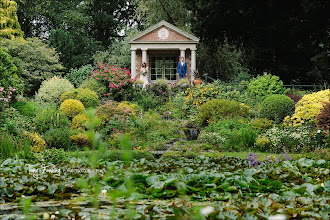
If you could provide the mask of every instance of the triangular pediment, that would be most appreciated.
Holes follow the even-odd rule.
[[[150,27],[133,37],[129,40],[130,43],[147,42],[164,42],[168,41],[173,42],[193,42],[198,43],[199,39],[191,34],[190,34],[175,26],[165,21],[162,21]]]

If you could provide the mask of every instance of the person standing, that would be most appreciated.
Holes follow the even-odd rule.
[[[147,83],[148,85],[148,68],[145,62],[143,62],[141,66],[140,73],[139,72],[140,76],[140,81],[141,79],[144,83],[144,87],[143,85],[144,88]]]
[[[184,57],[181,57],[181,61],[178,63],[177,72],[177,76],[181,79],[186,77],[187,71],[187,65],[185,61],[184,62]]]

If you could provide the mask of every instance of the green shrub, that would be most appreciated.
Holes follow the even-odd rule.
[[[283,94],[287,91],[289,91],[287,89],[283,88],[283,83],[278,76],[275,76],[270,74],[264,73],[264,75],[260,75],[255,78],[251,79],[248,88],[249,95],[253,97],[258,96],[266,97],[267,96],[273,94]]]
[[[55,163],[61,161],[70,162],[70,160],[72,157],[69,153],[62,148],[58,149],[56,148],[52,148],[50,149],[46,149],[43,151],[39,153],[36,153],[34,154],[38,161],[39,160],[41,162],[46,161]]]
[[[77,147],[83,147],[87,146],[91,147],[92,146],[90,141],[86,133],[84,132],[80,132],[80,130],[78,129],[76,130],[74,130],[73,133],[76,133],[71,136],[70,137],[74,143],[75,143],[79,146]]]
[[[32,117],[36,115],[36,108],[34,104],[30,102],[24,101],[19,101],[15,102],[12,106],[13,107],[19,111],[21,115]]]
[[[36,131],[40,133],[43,133],[52,128],[60,128],[69,127],[70,123],[70,122],[66,116],[59,111],[55,105],[45,105],[47,106],[40,107],[37,112],[39,113],[36,116],[33,120],[35,127]]]
[[[59,61],[59,57],[54,48],[47,47],[49,46],[41,40],[37,38],[28,38],[24,41],[14,40],[16,41],[8,40],[2,40],[1,45],[8,49],[8,53],[13,57],[13,63],[17,66],[18,74],[24,83],[24,94],[29,96],[33,96],[39,88],[42,82],[56,75],[60,76],[63,72],[64,68]]]
[[[266,118],[257,118],[253,120],[250,123],[251,127],[256,130],[260,132],[263,132],[269,129],[273,126],[273,121]]]
[[[65,100],[70,99],[75,99],[79,101],[83,104],[85,108],[96,107],[100,104],[100,102],[98,98],[98,95],[93,91],[89,89],[84,89],[78,88],[80,89],[76,89],[63,93],[60,98],[60,104],[64,102]]]
[[[69,91],[74,89],[73,85],[66,79],[62,79],[55,76],[55,77],[52,78],[43,82],[36,96],[36,100],[41,103],[58,103],[61,95],[65,92]]]
[[[278,123],[282,122],[285,117],[289,115],[292,115],[295,107],[294,101],[288,97],[284,95],[274,94],[276,95],[271,95],[264,99],[261,104],[260,107],[259,111],[261,116],[267,118],[267,119],[275,121],[275,123]]]
[[[163,104],[167,102],[168,102],[170,95],[170,86],[166,80],[164,79],[157,79],[156,83],[152,84],[149,86],[147,86],[147,91],[153,93],[156,99],[158,99],[159,102]]]
[[[209,101],[204,104],[200,107],[200,111],[198,117],[201,124],[205,126],[208,125],[209,122],[217,120],[224,118],[228,118],[238,116],[242,117],[246,117],[250,115],[251,111],[247,106],[242,103],[240,103],[236,101],[230,101],[222,99],[216,99]]]
[[[134,99],[134,102],[138,103],[138,105],[142,107],[144,111],[146,111],[150,109],[155,109],[161,105],[160,101],[157,98],[153,93],[148,92],[145,90],[138,90],[135,95]]]
[[[13,62],[13,58],[9,55],[7,50],[5,48],[1,48],[0,46],[0,83],[5,89],[9,89],[7,88],[12,87],[20,90],[21,92],[22,87],[19,76],[18,76],[17,72],[17,68],[14,64]]]
[[[72,142],[71,143],[70,133],[70,129],[68,128],[51,128],[51,129],[44,133],[43,138],[46,142],[48,146],[48,147],[55,148],[62,148],[67,149],[71,148]]]
[[[80,101],[72,99],[68,99],[63,102],[60,107],[60,111],[66,116],[70,118],[72,118],[77,115],[81,113],[85,110],[84,106]]]
[[[0,126],[1,130],[6,131],[14,135],[20,135],[25,131],[31,131],[33,130],[32,123],[31,119],[29,117],[21,115],[18,110],[12,107],[7,107],[9,108],[5,108],[1,113],[0,111],[0,120],[1,118]]]
[[[79,88],[85,89],[89,89],[95,92],[96,92],[99,97],[104,97],[104,94],[105,96],[107,90],[106,86],[102,83],[98,81],[94,78],[91,78],[84,80],[82,84],[81,84]]]
[[[88,65],[83,66],[78,69],[72,69],[67,73],[65,78],[69,80],[75,87],[79,87],[83,82],[83,81],[87,79],[87,77],[93,70],[93,69],[92,65],[88,64]]]

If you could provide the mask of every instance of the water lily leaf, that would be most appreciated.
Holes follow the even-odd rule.
[[[146,180],[146,182],[150,185],[154,184],[155,182],[159,181],[159,177],[157,176],[149,176]]]
[[[297,163],[302,166],[309,167],[311,167],[313,164],[313,160],[305,158],[300,158],[302,159],[297,160]]]
[[[271,188],[274,189],[281,189],[282,187],[282,182],[278,180],[276,180],[271,182],[267,185]]]
[[[58,185],[56,184],[52,184],[48,189],[48,194],[54,194],[58,187]]]
[[[163,182],[157,181],[159,182],[155,182],[151,187],[155,189],[163,189],[165,185],[165,183]]]
[[[324,191],[329,193],[330,191],[330,180],[328,180],[328,181],[324,183]]]
[[[43,191],[47,188],[45,186],[39,185],[37,188],[38,191]]]
[[[71,213],[73,211],[66,209],[62,209],[61,211],[60,209],[60,214],[63,215],[67,215]]]
[[[15,191],[19,191],[25,188],[24,187],[24,186],[20,184],[15,184],[15,187],[13,188]]]
[[[292,190],[294,193],[304,194],[306,190],[307,187],[298,187]]]

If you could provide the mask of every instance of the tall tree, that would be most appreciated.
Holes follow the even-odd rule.
[[[0,38],[5,38],[13,40],[16,38],[17,39],[23,39],[23,33],[19,24],[17,15],[16,14],[17,8],[17,4],[15,1],[7,0],[0,0]]]
[[[201,41],[211,46],[216,42],[228,42],[244,46],[249,64],[256,73],[260,73],[266,70],[281,77],[287,83],[293,82],[302,83],[318,82],[322,80],[329,80],[329,63],[325,64],[324,60],[329,59],[329,52],[327,49],[330,41],[327,41],[330,31],[329,2],[322,0],[295,0],[291,1],[277,0],[270,0],[264,1],[260,0],[252,1],[239,0],[227,1],[222,1],[212,0],[208,1],[198,0],[186,0],[187,7],[193,14],[191,22],[193,31],[203,40]],[[319,75],[314,75],[316,71]]]

